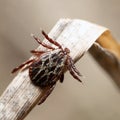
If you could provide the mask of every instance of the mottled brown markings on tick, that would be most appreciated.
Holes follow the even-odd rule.
[[[12,73],[13,73],[23,68],[29,68],[29,74],[30,78],[34,85],[39,86],[40,88],[45,90],[46,91],[42,94],[41,92],[41,96],[42,102],[39,103],[42,103],[47,98],[54,88],[57,81],[60,80],[60,82],[63,82],[64,78],[64,73],[65,69],[68,69],[70,73],[74,78],[80,82],[82,82],[79,77],[80,76],[81,76],[79,72],[76,68],[72,59],[69,55],[70,51],[68,48],[62,48],[62,47],[59,43],[55,41],[50,38],[49,37],[43,30],[42,33],[47,40],[52,44],[53,44],[58,48],[54,48],[40,41],[41,40],[33,35],[33,37],[39,44],[48,49],[47,51],[39,51],[33,50],[31,51],[34,56],[35,54],[35,58],[34,58],[23,63],[19,66],[13,69]],[[47,89],[48,88],[50,89]]]
[[[55,52],[51,52],[51,54],[45,54],[42,56],[41,57],[40,61],[37,61],[37,63],[34,64],[34,63],[31,65],[30,70],[30,76],[33,83],[38,86],[42,87],[42,88],[46,86],[51,85],[51,84],[56,82],[61,74],[62,69],[64,68],[64,64],[62,64],[63,61],[63,63],[65,62],[67,57],[63,57],[63,53],[60,49]],[[36,64],[39,63],[43,63],[39,65],[40,64]],[[38,70],[37,72],[35,71]],[[64,58],[66,59],[63,59]]]
[[[49,59],[48,59],[44,62],[44,66],[48,64],[49,64]]]

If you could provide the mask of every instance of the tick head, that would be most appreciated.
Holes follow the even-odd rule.
[[[71,51],[67,48],[64,49],[65,54],[69,54],[70,52]]]

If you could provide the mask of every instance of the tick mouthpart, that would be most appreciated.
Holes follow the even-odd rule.
[[[71,51],[67,48],[64,49],[64,50],[66,54],[69,54],[70,52]]]

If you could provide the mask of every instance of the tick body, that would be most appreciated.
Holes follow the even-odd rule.
[[[31,64],[30,68],[29,69],[29,74],[31,79],[34,84],[41,87],[42,88],[46,87],[50,85],[54,85],[57,81],[59,78],[61,82],[63,81],[61,77],[62,76],[64,71],[67,58],[66,52],[65,54],[61,49],[57,49],[55,50],[54,50],[50,52],[44,53],[38,60]]]
[[[68,69],[71,75],[77,80],[81,82],[80,78],[79,77],[81,76],[79,72],[76,68],[72,59],[69,54],[70,54],[70,50],[68,48],[64,48],[63,50],[62,46],[59,43],[55,41],[50,38],[49,37],[43,30],[42,33],[44,36],[48,41],[58,47],[55,48],[44,43],[40,41],[41,40],[33,35],[33,38],[41,45],[48,49],[47,51],[43,51],[33,50],[30,52],[35,56],[34,58],[29,60],[25,62],[19,66],[13,69],[12,73],[13,73],[19,70],[19,69],[23,69],[21,70],[28,68],[29,70],[29,76],[33,84],[40,87],[40,88],[44,90],[44,89],[49,88],[45,93],[44,92],[41,99],[43,100],[38,104],[40,104],[47,98],[54,88],[56,83],[58,80],[62,83],[64,79],[64,72],[67,68]]]

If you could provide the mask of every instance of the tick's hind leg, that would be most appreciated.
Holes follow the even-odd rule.
[[[56,84],[54,84],[54,85],[43,88],[43,90],[41,87],[42,91],[39,103],[37,104],[39,105],[43,103],[51,93],[55,87]]]
[[[11,73],[15,73],[16,72],[24,67],[25,67],[24,69],[30,66],[32,64],[35,59],[30,59],[32,60],[27,60],[27,61],[23,63],[19,66],[13,69]],[[26,67],[25,66],[26,64]],[[28,65],[29,65],[29,66],[28,66]]]

